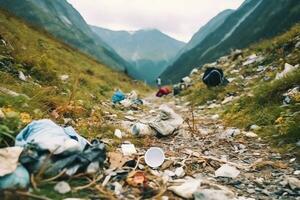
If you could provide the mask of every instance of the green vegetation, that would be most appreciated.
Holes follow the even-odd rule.
[[[196,105],[203,105],[208,101],[215,100],[220,104],[228,94],[234,94],[240,97],[229,104],[224,105],[220,108],[211,111],[221,113],[228,126],[234,126],[242,129],[249,130],[250,126],[254,124],[261,126],[262,128],[259,132],[260,135],[273,143],[275,147],[285,151],[290,150],[295,148],[295,143],[300,140],[300,126],[299,122],[300,118],[300,98],[299,93],[293,98],[290,104],[283,105],[284,94],[290,89],[300,86],[300,69],[295,70],[283,78],[277,80],[275,77],[277,73],[282,71],[285,63],[296,65],[300,63],[300,49],[294,48],[300,33],[300,25],[296,25],[288,32],[280,36],[254,44],[248,49],[244,49],[244,58],[254,53],[265,57],[263,63],[257,63],[247,66],[242,66],[243,59],[229,60],[229,64],[220,64],[228,78],[235,78],[235,80],[227,86],[222,86],[208,89],[202,82],[199,82],[183,94],[188,96],[188,99]],[[265,71],[260,73],[257,70],[260,65],[267,67]],[[238,74],[232,73],[233,70],[239,70]],[[296,152],[300,154],[299,147]]]
[[[65,118],[71,118],[75,123],[71,124],[79,131],[85,133],[87,137],[103,135],[105,130],[102,116],[105,111],[110,112],[114,112],[109,106],[105,106],[109,100],[115,88],[121,88],[125,93],[135,89],[142,95],[150,91],[150,88],[138,82],[132,80],[124,74],[115,71],[89,57],[66,45],[59,42],[45,32],[34,29],[22,21],[2,11],[0,13],[0,79],[1,81],[0,88],[8,89],[21,95],[18,96],[9,94],[7,92],[0,90],[0,108],[5,117],[0,119],[0,130],[2,130],[0,136],[0,146],[5,146],[13,142],[10,136],[15,136],[21,128],[33,119],[47,118],[51,118],[56,121],[62,123]],[[28,80],[23,81],[18,78],[20,71],[24,73]],[[61,75],[67,75],[67,80],[62,80]]]

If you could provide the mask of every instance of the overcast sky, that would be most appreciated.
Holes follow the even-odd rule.
[[[95,25],[113,30],[127,30],[131,31],[148,28],[156,28],[169,35],[179,40],[187,42],[197,30],[213,17],[223,10],[230,8],[233,9],[239,7],[244,0],[68,0],[81,14],[90,25]]]

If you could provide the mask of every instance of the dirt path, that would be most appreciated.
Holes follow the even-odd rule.
[[[172,186],[176,180],[191,177],[202,182],[201,187],[201,191],[206,191],[197,199],[209,199],[204,195],[209,195],[211,199],[240,199],[299,199],[299,184],[299,178],[297,182],[294,178],[299,176],[298,165],[293,157],[288,154],[284,156],[274,152],[264,141],[252,132],[245,132],[241,130],[225,127],[217,115],[211,115],[208,108],[191,108],[188,103],[182,100],[171,97],[163,98],[156,98],[152,95],[146,99],[149,112],[137,113],[133,114],[134,118],[146,120],[149,115],[155,116],[160,105],[166,104],[182,117],[185,121],[176,134],[166,137],[161,138],[151,137],[145,146],[144,151],[151,146],[160,147],[164,150],[167,159],[159,169],[147,172],[163,179],[166,187]],[[215,171],[226,163],[235,168],[240,172],[237,177],[232,178],[215,176]],[[165,199],[180,199],[182,198],[167,189],[161,196]],[[179,168],[183,168],[183,172],[179,173]],[[174,175],[173,171],[175,174],[177,169],[178,174]]]

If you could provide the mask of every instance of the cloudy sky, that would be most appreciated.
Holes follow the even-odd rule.
[[[131,31],[148,28],[156,28],[169,35],[179,40],[188,41],[196,31],[213,17],[223,10],[229,8],[234,9],[240,6],[244,0],[68,0],[81,14],[89,24],[95,25],[114,30],[127,30]]]

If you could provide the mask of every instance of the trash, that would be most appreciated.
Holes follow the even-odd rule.
[[[124,106],[125,108],[129,108],[132,104],[133,106],[133,102],[129,99],[125,99],[121,101],[120,100],[120,104]]]
[[[156,119],[152,122],[149,123],[149,126],[156,130],[158,133],[159,134],[163,136],[167,136],[171,134],[181,126],[183,122],[183,120],[181,116],[177,114],[170,108],[166,105],[162,105],[159,107],[160,113],[160,115],[156,117]]]
[[[240,171],[236,169],[237,168],[231,166],[227,164],[223,164],[220,168],[215,171],[215,176],[218,177],[222,177],[235,178],[239,175]]]
[[[134,145],[132,144],[122,144],[121,146],[122,152],[124,156],[129,156],[133,154],[136,154],[137,152]]]
[[[286,77],[287,75],[288,74],[293,71],[299,67],[299,65],[293,66],[287,63],[285,63],[284,70],[276,75],[276,79],[280,79]]]
[[[136,123],[132,126],[131,131],[133,135],[138,136],[151,135],[155,135],[155,131],[148,125],[138,122],[139,123]]]
[[[243,62],[243,66],[246,66],[254,63],[263,61],[264,59],[264,57],[260,56],[255,55],[257,54],[254,54],[250,55],[247,59],[247,61]]]
[[[234,197],[235,196],[231,193],[223,190],[209,189],[201,189],[201,191],[194,193],[194,199],[197,200],[232,200]]]
[[[239,98],[240,97],[230,96],[228,97],[227,97],[220,103],[223,105],[224,105],[235,100]]]
[[[132,171],[128,176],[126,182],[130,185],[136,187],[140,186],[144,186],[144,188],[147,184],[147,179],[144,173],[145,172],[139,171]]]
[[[18,78],[23,81],[26,81],[27,79],[27,78],[22,71],[19,71],[19,73]]]
[[[194,68],[190,73],[190,75],[197,74],[198,73],[198,69],[196,68]]]
[[[228,81],[224,76],[223,70],[218,68],[212,67],[206,69],[204,74],[202,78],[202,81],[209,87],[213,87],[217,86],[221,84],[227,84],[228,82]]]
[[[23,150],[23,148],[21,147],[6,147],[8,148],[4,148],[0,149],[0,164],[1,162],[0,169],[0,177],[5,175],[13,173],[17,168],[18,164],[19,157]]]
[[[76,133],[76,131],[71,127],[62,128],[50,120],[48,119],[43,119],[41,120],[33,121],[29,124],[17,135],[15,145],[23,147],[29,144],[34,144],[38,145],[41,149],[50,151],[54,154],[59,154],[63,153],[66,154],[70,153],[83,151],[83,150],[89,142],[85,139]]]
[[[24,189],[28,187],[30,182],[30,176],[27,170],[21,165],[19,165],[16,169],[16,170],[9,174],[7,174],[4,176],[0,176],[0,190],[9,189]],[[1,166],[3,163],[4,162],[1,162]]]
[[[190,77],[186,76],[187,77],[182,78],[182,80],[188,87],[192,82],[192,81]]]
[[[184,167],[178,167],[177,169],[176,167],[174,174],[175,172],[175,174],[178,178],[182,178],[185,174],[185,172],[183,168]]]
[[[90,174],[94,174],[100,170],[99,162],[95,161],[95,162],[90,163],[87,168],[86,173]]]
[[[65,194],[71,191],[71,187],[70,186],[67,182],[63,181],[62,181],[60,182],[59,182],[55,185],[54,190],[61,194]]]
[[[172,191],[176,194],[180,196],[181,197],[188,199],[193,197],[193,193],[195,193],[200,185],[201,185],[201,180],[190,178],[186,178],[188,179],[182,180],[184,181],[181,185],[177,186],[170,186],[168,189]]]
[[[122,139],[122,132],[118,129],[116,129],[114,133],[114,135],[120,139]]]
[[[134,101],[138,99],[138,93],[137,95],[136,91],[132,90],[134,91],[132,91],[128,94],[127,99],[132,100],[130,101]]]
[[[123,189],[121,184],[117,182],[115,182],[112,184],[114,187],[114,192],[116,196],[117,194],[117,196],[121,194]]]
[[[119,103],[123,100],[125,99],[125,95],[122,91],[118,90],[116,90],[112,97],[112,101],[114,104]]]
[[[157,93],[156,94],[157,97],[161,97],[167,95],[171,93],[171,89],[170,89],[167,87],[161,87]]]
[[[149,148],[145,154],[145,161],[147,165],[153,168],[156,168],[162,165],[165,159],[165,157],[164,153],[162,149],[157,147],[151,147],[150,150]]]

